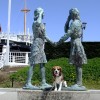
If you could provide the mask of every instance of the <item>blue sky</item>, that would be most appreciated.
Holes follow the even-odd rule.
[[[33,21],[33,16],[34,10],[38,7],[42,7],[44,10],[45,15],[44,18],[43,22],[47,23],[46,24],[46,28],[47,36],[52,40],[56,42],[57,41],[61,38],[60,37],[64,35],[64,25],[65,23],[70,9],[76,7],[74,8],[78,8],[80,12],[81,21],[83,22],[87,22],[87,25],[85,31],[84,29],[83,41],[98,41],[100,42],[100,7],[100,0],[26,0],[27,4],[27,9],[28,7],[31,11],[28,13],[27,14],[27,30],[29,27],[29,29],[32,34],[32,24],[34,20]],[[11,27],[10,31],[18,34],[19,32],[23,32],[24,28],[23,22],[24,20],[24,15],[20,10],[24,8],[24,0],[12,0],[11,20]],[[7,19],[8,13],[8,0],[0,0],[0,23],[4,32],[7,32],[7,25],[8,17]]]

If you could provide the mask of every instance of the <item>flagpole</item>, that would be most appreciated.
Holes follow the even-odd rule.
[[[10,52],[9,43],[9,38],[10,28],[10,24],[11,12],[11,0],[9,0],[8,3],[8,24],[7,29],[8,27],[7,32],[7,48],[6,51],[7,49],[6,56],[7,54],[6,63],[7,67],[9,64],[9,50]]]

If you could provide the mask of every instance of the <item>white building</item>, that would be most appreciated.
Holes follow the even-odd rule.
[[[6,62],[7,58],[6,60],[7,55],[6,57],[7,51],[6,53],[7,49],[7,34],[6,34],[2,32],[0,35],[0,68],[4,67],[5,66],[27,66],[29,63],[30,46],[32,42],[32,37],[28,36],[29,35],[24,36],[22,35],[18,35],[10,34],[9,39],[9,63],[7,64]]]

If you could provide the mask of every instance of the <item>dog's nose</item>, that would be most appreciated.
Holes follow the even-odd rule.
[[[57,71],[54,72],[57,73]]]

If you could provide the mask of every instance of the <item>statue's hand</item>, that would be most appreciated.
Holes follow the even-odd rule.
[[[55,48],[58,44],[58,42],[54,42],[54,43]]]
[[[61,44],[59,41],[58,42],[54,42],[54,45],[55,47]]]
[[[56,47],[57,46],[57,42],[53,42],[52,45],[52,46]]]

